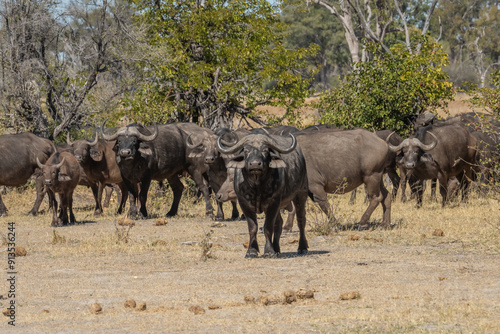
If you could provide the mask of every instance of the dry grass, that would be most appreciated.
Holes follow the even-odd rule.
[[[336,196],[331,205],[342,228],[338,232],[313,230],[325,218],[309,200],[307,212],[310,254],[302,257],[295,257],[298,237],[297,228],[281,239],[282,255],[277,259],[244,260],[246,249],[242,246],[248,240],[247,223],[226,221],[224,227],[212,228],[213,221],[204,216],[204,203],[191,204],[192,198],[183,198],[178,217],[168,219],[168,224],[157,226],[155,220],[165,214],[170,204],[169,194],[152,200],[151,219],[138,221],[134,227],[116,225],[116,202],[98,219],[94,218],[90,190],[78,189],[75,215],[82,224],[54,229],[50,225],[50,213],[26,218],[34,196],[30,190],[22,194],[12,192],[3,197],[11,215],[0,219],[0,233],[6,234],[8,221],[16,221],[16,242],[28,250],[27,257],[17,258],[18,274],[18,329],[24,332],[173,332],[246,332],[251,331],[368,333],[391,332],[500,332],[500,204],[498,200],[472,198],[469,204],[453,204],[445,208],[425,197],[423,209],[415,209],[415,203],[395,201],[392,207],[394,228],[390,230],[377,229],[382,213],[379,207],[373,214],[369,230],[357,231],[356,223],[366,207],[359,195],[356,205],[348,205],[349,195]],[[131,299],[147,303],[147,309],[141,312],[125,308],[123,302]],[[315,297],[293,300],[291,292],[308,291]],[[89,307],[95,303],[102,305],[102,312],[97,315],[89,313]],[[0,287],[0,294],[4,294],[8,286],[5,281]],[[442,229],[444,236],[432,236],[436,229]],[[356,291],[356,298],[338,298]],[[258,234],[259,246],[264,247],[264,236]],[[0,331],[8,330],[5,320],[0,326]],[[195,307],[206,311],[196,314],[192,311]],[[230,205],[224,205],[229,217]]]

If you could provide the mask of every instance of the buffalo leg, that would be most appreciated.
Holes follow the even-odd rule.
[[[442,205],[443,207],[447,205],[448,203],[448,178],[444,175],[440,175],[438,176],[439,182],[439,187],[440,193],[442,197]]]
[[[52,206],[53,216],[51,226],[57,227],[58,226],[60,221],[57,214],[57,210],[58,204],[54,194],[53,191],[49,189],[48,191],[47,189],[47,193],[53,204]]]
[[[100,205],[99,197],[99,185],[97,184],[93,184],[90,186],[93,194],[94,198],[96,204],[94,214],[95,216],[99,216],[102,212],[102,209]]]
[[[299,230],[299,244],[297,254],[299,255],[303,255],[307,254],[308,248],[308,244],[305,233],[306,219],[306,212],[305,208],[306,204],[307,196],[306,194],[298,194],[293,201],[297,218],[297,223]]]
[[[0,217],[2,217],[6,215],[7,211],[7,209],[3,202],[1,195],[0,196]]]
[[[277,220],[277,216],[279,215],[279,201],[274,201],[276,202],[270,204],[267,209],[265,213],[265,220],[263,228],[266,242],[265,243],[264,252],[263,257],[274,257],[277,255],[276,249],[280,250],[279,249],[279,235],[275,244],[273,241],[273,234],[275,230],[275,224]],[[281,236],[281,228],[279,228],[280,234]],[[281,221],[281,227],[282,225],[282,219]]]
[[[424,189],[423,185],[423,181],[413,177],[411,177],[410,180],[410,187],[415,194],[416,196],[417,202],[416,207],[419,208],[422,206],[422,201]]]
[[[166,215],[167,217],[171,217],[176,215],[177,213],[184,186],[177,175],[167,178],[173,192],[173,202],[169,211]]]
[[[125,207],[128,195],[128,190],[124,183],[122,182],[117,185],[118,186],[120,190],[121,196],[119,196],[120,202],[119,208],[118,209],[117,214],[121,214],[123,211],[124,207]]]
[[[234,200],[231,201],[232,207],[232,213],[231,218],[232,220],[236,220],[239,219],[239,212],[237,206],[237,202]]]
[[[395,200],[397,197],[397,193],[400,186],[400,182],[401,178],[400,177],[397,173],[396,171],[391,169],[387,174],[391,182],[393,187],[392,190],[392,196],[391,200]]]
[[[431,193],[430,198],[431,202],[435,202],[437,201],[436,194],[437,179],[431,179]],[[440,191],[441,193],[441,190]]]
[[[129,203],[130,205],[128,215],[130,219],[136,219],[137,217],[137,209],[138,189],[138,184],[132,183],[125,179],[123,179],[124,183],[125,184],[128,191],[129,199]]]
[[[103,208],[108,208],[109,206],[112,194],[115,189],[115,185],[111,186],[107,185],[104,188],[105,196],[104,200],[102,203]]]
[[[68,225],[68,197],[66,194],[62,193],[60,195],[60,202],[61,202],[60,207],[61,209],[60,216],[63,225]]]
[[[36,189],[36,197],[35,202],[32,209],[28,212],[28,215],[36,216],[38,212],[40,206],[42,202],[46,192],[45,186],[43,182],[43,176],[39,176],[35,179]],[[50,204],[49,207],[51,207]]]
[[[245,215],[247,222],[249,234],[249,243],[247,252],[244,258],[256,258],[259,252],[259,248],[257,240],[257,234],[258,230],[257,219],[256,213],[251,210],[245,208],[244,204],[242,207],[243,212]]]
[[[281,253],[279,244],[281,235],[282,234],[283,220],[278,210],[274,224],[273,246],[274,251],[277,255]]]
[[[74,215],[73,208],[73,190],[68,196],[68,202],[69,218],[70,218],[69,222],[70,224],[74,224],[76,223],[76,219]]]
[[[138,218],[142,218],[147,219],[148,215],[146,205],[149,188],[150,188],[151,180],[150,178],[143,178],[143,179],[140,186],[139,198],[140,206],[139,213],[140,217]]]
[[[289,202],[291,203],[285,208],[288,212],[287,220],[285,225],[283,226],[283,230],[289,232],[291,232],[292,231],[293,223],[296,212],[293,202]]]
[[[327,194],[324,189],[321,185],[312,185],[309,190],[313,195],[313,201],[319,205],[323,212],[327,215],[329,223],[330,222],[335,223],[335,218],[332,212],[331,212],[327,198]]]
[[[363,226],[367,224],[372,214],[375,209],[384,198],[384,195],[381,189],[381,185],[383,181],[381,173],[377,173],[365,178],[364,181],[369,198],[369,203],[368,207],[363,214],[359,223],[360,226]],[[387,191],[384,186],[385,191]]]
[[[211,217],[213,217],[213,212],[214,210],[211,202],[209,189],[206,182],[204,182],[205,179],[202,174],[198,169],[193,167],[189,167],[188,170],[189,173],[192,177],[196,184],[198,188],[202,193],[204,197],[206,205],[206,216]]]
[[[381,189],[382,197],[383,197],[381,202],[383,211],[383,215],[382,226],[385,228],[389,227],[389,226],[391,222],[391,207],[392,197],[384,185],[382,181],[381,183]]]

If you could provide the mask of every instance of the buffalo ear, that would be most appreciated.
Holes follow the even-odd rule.
[[[92,150],[90,151],[90,155],[92,159],[92,160],[97,161],[102,161],[103,157],[103,152],[100,150]]]
[[[58,181],[62,182],[66,182],[71,180],[70,176],[66,174],[61,174],[61,172],[58,176]]]
[[[153,154],[152,150],[150,146],[144,143],[141,143],[138,150],[143,158],[145,158],[152,155]]]
[[[245,164],[245,161],[243,160],[239,161],[233,160],[231,160],[227,163],[226,168],[240,168],[238,169],[244,168]]]
[[[423,162],[434,163],[434,160],[431,154],[425,153],[420,157],[420,160]]]
[[[277,158],[273,159],[272,159],[269,165],[270,168],[285,168],[287,167],[285,162],[281,159],[275,159]]]

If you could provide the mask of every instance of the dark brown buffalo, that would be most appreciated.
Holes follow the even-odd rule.
[[[240,206],[247,220],[249,232],[249,245],[246,258],[258,257],[259,247],[257,241],[258,226],[257,221],[257,213],[265,213],[264,233],[266,241],[263,256],[268,257],[276,256],[281,252],[279,243],[282,230],[283,222],[279,211],[292,201],[295,205],[298,224],[300,233],[298,251],[299,255],[307,253],[308,246],[305,231],[306,218],[305,213],[305,203],[308,195],[307,184],[307,176],[304,157],[293,134],[287,137],[267,134],[264,130],[257,130],[228,147],[223,145],[220,136],[217,143],[218,149],[221,153],[234,155],[226,167],[234,169],[234,188]]]
[[[219,129],[216,133],[208,135],[193,134],[188,137],[186,144],[190,150],[189,157],[202,159],[205,166],[208,179],[208,182],[214,193],[218,193],[222,185],[227,177],[226,162],[217,149],[216,146],[217,139],[219,135],[225,136],[225,134],[231,132],[227,129]],[[232,212],[231,219],[233,220],[238,219],[239,213],[236,204],[236,195],[234,198],[230,199],[232,206]],[[222,201],[217,200],[218,209],[214,220],[224,220],[224,213],[222,207]],[[240,131],[238,132],[234,132],[236,136],[235,140],[249,133],[249,131],[244,132]]]
[[[145,127],[141,125],[133,124],[118,129],[114,134],[107,135],[101,127],[101,132],[105,140],[116,142],[113,148],[116,161],[120,169],[122,178],[129,192],[130,205],[129,216],[135,219],[138,215],[136,201],[140,202],[139,215],[145,218],[148,216],[146,207],[147,193],[152,180],[162,181],[167,178],[174,195],[174,200],[168,213],[168,217],[176,215],[184,187],[179,177],[184,171],[188,172],[205,195],[207,206],[207,214],[211,205],[208,190],[199,171],[190,161],[187,156],[186,140],[191,131],[205,131],[200,127],[194,124],[181,123]]]
[[[37,172],[33,175],[35,182],[36,186],[36,190],[37,196],[34,204],[28,215],[36,216],[47,191],[42,173],[37,168]],[[97,208],[98,198],[97,199],[98,189],[98,182],[92,182],[87,176],[85,172],[81,166],[80,171],[80,179],[78,185],[79,185],[91,188]],[[55,145],[56,151],[60,153],[64,152],[68,152],[73,154],[73,149],[71,145],[66,143],[61,145]],[[49,196],[49,209],[52,208],[52,202]]]
[[[109,142],[105,140],[97,139],[97,134],[95,139],[91,141],[83,140],[77,140],[73,142],[68,141],[72,148],[75,157],[82,168],[90,184],[97,184],[97,193],[94,195],[96,199],[96,206],[94,214],[99,215],[103,212],[102,199],[103,190],[107,184],[117,184],[122,194],[120,204],[117,213],[121,214],[126,202],[128,196],[128,192],[127,188],[123,182],[120,171],[115,159],[115,153],[113,149],[115,142]]]
[[[449,179],[454,176],[458,178],[461,183],[463,191],[463,200],[465,200],[469,181],[472,177],[472,168],[475,164],[476,160],[476,151],[477,141],[469,132],[465,127],[457,124],[448,124],[441,126],[437,126],[429,125],[418,130],[416,134],[411,136],[396,146],[389,144],[389,147],[392,152],[400,152],[397,159],[397,163],[410,172],[415,181],[416,185],[413,185],[416,190],[418,208],[422,205],[422,194],[423,192],[421,184],[423,180],[437,178],[440,184],[440,190],[443,200],[443,205],[447,203],[448,183]]]
[[[387,228],[391,221],[391,197],[383,183],[383,175],[388,165],[388,151],[387,144],[375,134],[366,130],[356,129],[357,130],[333,131],[314,131],[303,133],[297,133],[297,139],[306,160],[309,189],[313,199],[327,215],[331,221],[335,220],[327,200],[327,193],[343,194],[352,191],[363,183],[369,199],[369,205],[360,220],[358,225],[363,226],[367,224],[371,215],[377,206],[382,203],[383,215],[382,225]]]
[[[30,133],[23,133],[19,134],[0,135],[0,151],[2,154],[0,161],[0,185],[17,187],[24,185],[38,167],[36,159],[44,163],[54,151],[53,146],[50,140],[42,138]],[[0,195],[0,217],[8,213]]]
[[[236,193],[234,187],[234,168],[229,168],[227,171],[227,177],[222,184],[216,194],[217,201],[222,203],[228,201],[236,201],[237,199]],[[293,223],[296,211],[292,201],[286,208],[284,209],[288,211],[288,214],[286,222],[283,226],[283,232],[291,232],[293,227]]]
[[[42,164],[37,158],[38,167],[42,170],[43,179],[49,196],[52,203],[53,213],[53,217],[51,226],[61,226],[69,223],[74,224],[76,221],[73,211],[73,193],[80,179],[80,166],[74,155],[69,152],[56,152],[47,160],[46,164]],[[60,202],[60,212],[58,217],[57,213],[57,202],[55,196],[56,192],[59,196]],[[69,212],[69,221],[68,218],[68,210]]]

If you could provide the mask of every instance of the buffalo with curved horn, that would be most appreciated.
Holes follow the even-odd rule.
[[[226,167],[234,169],[234,189],[241,208],[247,220],[249,233],[249,245],[246,258],[258,257],[259,247],[257,241],[257,233],[258,229],[257,218],[258,213],[265,212],[264,232],[266,241],[263,256],[268,257],[277,256],[280,252],[279,240],[282,232],[283,222],[279,211],[288,206],[292,200],[296,208],[297,221],[300,233],[298,249],[298,254],[306,254],[308,247],[305,231],[306,218],[305,213],[305,203],[307,199],[307,177],[305,159],[294,135],[282,136],[272,135],[258,128],[229,147],[222,144],[222,135],[217,138],[217,149],[223,154],[232,154],[231,158]]]
[[[105,121],[100,128],[103,138],[108,141],[116,141],[113,147],[116,162],[120,170],[122,178],[129,192],[129,199],[130,205],[129,216],[134,219],[138,216],[146,218],[148,215],[146,207],[147,194],[152,180],[162,181],[167,179],[172,189],[174,196],[173,202],[167,215],[168,217],[176,215],[184,187],[179,177],[184,171],[188,172],[204,195],[208,214],[214,210],[210,202],[208,186],[204,182],[203,173],[193,159],[188,158],[186,143],[186,138],[192,133],[210,131],[191,123],[175,123],[163,125],[156,125],[145,127],[139,124],[133,124],[120,128],[113,134],[105,134],[104,129]],[[139,212],[137,208],[137,201],[141,202]]]
[[[96,132],[94,140],[91,141],[82,139],[71,142],[69,135],[67,137],[67,143],[70,144],[76,159],[82,168],[88,182],[91,186],[96,202],[96,207],[94,213],[97,217],[103,212],[102,199],[103,192],[106,184],[117,184],[120,189],[122,194],[120,204],[116,214],[121,214],[126,203],[128,195],[128,191],[122,179],[120,171],[115,159],[115,152],[113,151],[114,141],[110,142],[102,139],[98,139],[98,135]]]
[[[467,201],[469,183],[472,177],[473,167],[475,163],[477,141],[466,128],[458,124],[446,124],[439,126],[430,125],[420,128],[414,135],[395,146],[389,144],[389,150],[398,154],[396,160],[399,166],[407,170],[410,175],[410,186],[416,190],[417,200],[417,207],[422,206],[423,180],[436,178],[439,180],[443,206],[447,203],[448,195],[448,182],[453,176],[458,178],[462,188],[462,200]]]

